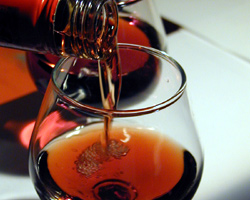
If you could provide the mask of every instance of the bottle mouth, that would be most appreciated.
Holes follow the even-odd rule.
[[[130,100],[131,104],[135,103],[136,105],[132,106],[126,107],[129,103],[127,103],[123,110],[119,103],[117,110],[109,110],[89,104],[86,104],[76,100],[65,93],[61,88],[64,83],[65,79],[67,79],[67,74],[71,67],[76,62],[75,58],[70,57],[61,59],[56,65],[52,73],[52,85],[54,90],[61,99],[68,104],[74,107],[78,110],[82,110],[98,115],[106,116],[111,115],[114,117],[126,117],[142,115],[152,113],[161,110],[170,106],[179,100],[184,93],[186,86],[186,76],[184,71],[182,67],[172,58],[162,51],[157,50],[152,48],[129,44],[118,44],[119,50],[131,51],[143,53],[155,57],[160,63],[161,61],[162,68],[157,81],[156,86],[153,90],[149,97],[147,95],[137,106],[135,99]]]
[[[60,54],[63,56],[74,56],[82,58],[100,59],[108,54],[110,50],[116,41],[116,37],[118,26],[118,10],[117,3],[113,0],[84,0],[74,1],[64,0],[60,0],[57,6],[56,11],[53,22],[53,32],[55,39],[55,46],[61,50],[55,53]]]
[[[74,47],[79,53],[80,51],[79,57],[85,57],[95,59],[102,59],[109,55],[110,49],[112,49],[116,43],[116,37],[118,26],[118,10],[116,2],[113,0],[104,0],[94,1],[90,0],[80,4],[73,15],[73,18],[71,26],[72,28],[72,35]]]

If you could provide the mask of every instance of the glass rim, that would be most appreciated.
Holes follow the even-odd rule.
[[[179,72],[181,76],[181,83],[179,88],[172,96],[167,99],[163,101],[150,106],[137,109],[119,110],[119,108],[114,110],[105,109],[103,108],[99,108],[82,103],[77,101],[70,97],[66,94],[58,87],[56,79],[56,72],[62,67],[64,63],[70,59],[77,59],[72,57],[61,58],[56,64],[52,72],[51,80],[53,89],[54,89],[59,97],[66,102],[71,105],[77,107],[77,108],[86,112],[90,112],[94,114],[106,116],[119,117],[129,117],[143,115],[155,112],[163,109],[175,103],[183,94],[185,90],[186,86],[186,75],[184,70],[178,62],[166,53],[166,52],[149,47],[142,46],[133,44],[122,43],[118,43],[118,48],[135,50],[145,52],[163,59],[169,63],[170,63],[172,67],[176,68]]]

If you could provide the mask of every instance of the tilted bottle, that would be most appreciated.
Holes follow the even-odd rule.
[[[0,46],[42,53],[50,53],[61,56],[73,56],[98,59],[100,56],[104,56],[113,42],[117,31],[118,15],[116,4],[114,0],[0,0]]]

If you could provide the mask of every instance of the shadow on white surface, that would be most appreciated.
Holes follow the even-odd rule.
[[[26,149],[19,144],[17,142],[4,140],[0,139],[0,173],[16,175],[19,175],[28,176],[28,160],[27,155],[28,157],[28,153],[27,149]]]
[[[24,135],[22,131],[27,124],[31,121],[34,121],[37,115],[42,99],[41,94],[34,93],[24,97],[10,102],[2,105],[0,105],[0,173],[2,174],[17,175],[28,176],[28,146],[31,134],[32,128]]]

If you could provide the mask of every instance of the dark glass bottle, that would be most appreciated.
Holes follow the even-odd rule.
[[[99,56],[104,56],[115,37],[117,31],[118,21],[118,14],[116,4],[114,0],[0,0],[0,46],[42,53],[51,53],[60,56],[72,56],[99,59]]]

